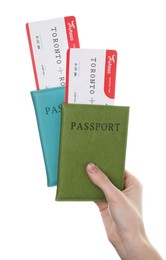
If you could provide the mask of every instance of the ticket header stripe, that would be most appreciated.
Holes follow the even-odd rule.
[[[114,50],[106,50],[105,68],[105,72],[104,87],[104,91],[106,96],[112,99],[116,98],[115,97],[115,88],[116,74],[117,56],[117,52]]]
[[[37,73],[37,71],[35,61],[33,49],[32,44],[29,25],[30,24],[26,23],[26,28],[27,34],[29,45],[31,57],[32,63],[34,74],[36,84],[36,88],[39,90],[40,89],[39,84]]]
[[[69,48],[78,48],[80,47],[79,42],[78,33],[77,29],[76,18],[73,16],[67,16],[69,17],[64,17],[65,24],[67,37],[68,43]]]

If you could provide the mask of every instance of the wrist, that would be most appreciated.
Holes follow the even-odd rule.
[[[162,258],[156,250],[149,241],[147,237],[146,238],[146,234],[145,236],[141,236],[137,238],[134,238],[134,242],[133,240],[127,245],[126,243],[126,250],[124,256],[121,256],[121,259],[124,260],[145,260],[149,259],[154,260],[162,260]]]

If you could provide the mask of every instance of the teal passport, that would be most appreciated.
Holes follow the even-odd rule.
[[[57,88],[52,88],[44,90],[31,91],[31,95],[35,110],[37,122],[40,138],[43,154],[45,164],[47,179],[47,186],[55,186],[57,183],[58,160],[59,150],[60,123],[61,119],[61,105],[64,100],[65,91],[64,87],[55,87]]]
[[[62,200],[85,201],[89,200],[98,201],[105,201],[105,197],[102,191],[91,182],[88,177],[85,170],[88,163],[93,162],[101,168],[106,174],[116,187],[123,191],[124,181],[125,162],[128,126],[129,107],[115,106],[92,105],[70,104],[62,104],[62,111],[61,128],[60,141],[59,164],[56,200],[60,201]]]

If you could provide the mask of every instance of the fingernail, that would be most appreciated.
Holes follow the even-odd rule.
[[[91,162],[91,164],[90,162],[87,166],[88,173],[89,172],[92,174],[96,173],[96,171],[98,168],[95,164]]]

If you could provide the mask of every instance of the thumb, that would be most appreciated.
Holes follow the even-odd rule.
[[[101,170],[100,168],[93,163],[89,163],[86,168],[87,174],[91,181],[102,190],[109,204],[123,204],[125,199],[122,192],[114,186],[108,178]]]
[[[137,219],[138,218],[138,214],[137,212],[129,201],[126,197],[123,192],[122,192],[114,186],[108,178],[97,166],[92,163],[89,163],[86,168],[87,173],[90,180],[102,190],[105,196],[108,203],[108,211],[110,214],[112,218],[118,229],[122,231],[131,229],[131,226],[133,222],[133,219]],[[108,222],[105,216],[103,219],[107,226]]]

